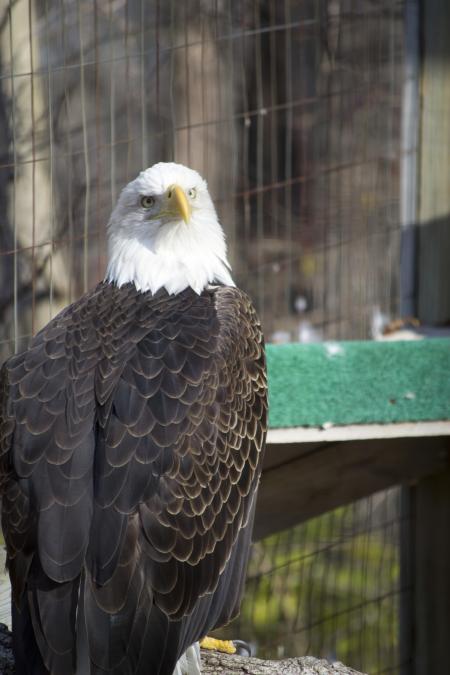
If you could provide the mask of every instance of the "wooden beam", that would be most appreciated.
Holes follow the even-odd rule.
[[[421,478],[445,471],[449,464],[450,437],[436,437],[432,438],[377,439],[320,444],[309,444],[268,445],[258,497],[255,523],[254,538],[259,539],[292,526],[325,512],[397,484],[409,484]]]
[[[389,438],[424,437],[439,436],[450,436],[450,421],[446,420],[427,421],[384,424],[363,424],[316,427],[305,427],[275,428],[269,429],[267,440],[268,444],[286,444],[314,442],[322,443],[334,441],[363,440]]]
[[[450,523],[450,470],[442,474],[423,478],[412,491],[414,504],[412,524],[414,556],[413,571],[413,663],[412,674],[417,675],[427,675],[448,672],[448,660],[450,617],[450,539],[449,531]]]
[[[450,193],[449,186],[450,164],[450,79],[449,75],[450,43],[448,38],[450,29],[450,3],[439,0],[423,0],[421,4],[422,12],[421,28],[423,37],[422,54],[421,102],[419,185],[418,193],[419,203],[418,315],[423,323],[443,324],[450,319],[450,267],[448,263],[450,256]]]

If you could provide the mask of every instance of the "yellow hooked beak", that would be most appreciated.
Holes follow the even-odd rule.
[[[189,222],[191,215],[191,209],[184,191],[177,185],[172,185],[167,192],[168,202],[170,211],[177,215],[180,215],[186,224]]]

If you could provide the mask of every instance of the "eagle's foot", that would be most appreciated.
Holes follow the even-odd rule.
[[[178,661],[175,669],[173,675],[201,675],[201,668],[200,647],[198,641],[188,648]]]
[[[226,653],[231,654],[236,653],[236,647],[232,640],[221,640],[207,636],[200,641],[200,647],[204,649],[215,650]]]

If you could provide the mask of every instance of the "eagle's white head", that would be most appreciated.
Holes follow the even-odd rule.
[[[120,286],[131,281],[139,291],[156,293],[163,286],[171,295],[180,292],[189,286],[198,293],[214,282],[234,286],[226,256],[225,238],[205,182],[197,172],[182,165],[174,163],[158,163],[144,171],[123,189],[108,224],[108,235],[109,261],[105,279]]]

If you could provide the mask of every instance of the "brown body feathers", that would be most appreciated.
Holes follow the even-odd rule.
[[[104,283],[56,316],[33,340],[28,350],[11,358],[2,369],[0,380],[0,447],[3,523],[13,595],[13,617],[16,648],[28,653],[17,672],[69,675],[77,670],[77,634],[86,626],[91,673],[171,675],[181,653],[208,631],[228,621],[238,610],[249,547],[254,507],[265,436],[267,407],[264,350],[259,323],[247,295],[232,287],[215,287],[198,295],[189,288],[177,295],[138,293],[131,283],[121,288]]]

